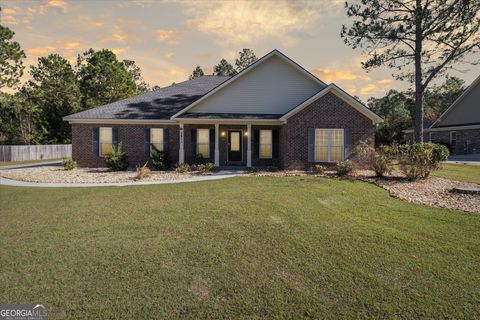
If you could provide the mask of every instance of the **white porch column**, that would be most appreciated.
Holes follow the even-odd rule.
[[[220,166],[219,155],[219,124],[215,124],[215,140],[214,159],[214,165],[215,167],[219,167]]]
[[[179,138],[180,142],[179,149],[179,164],[184,164],[184,124],[182,123],[180,123],[179,128]]]
[[[247,130],[248,134],[247,141],[247,167],[252,167],[252,150],[251,145],[252,135],[251,124],[247,124]]]

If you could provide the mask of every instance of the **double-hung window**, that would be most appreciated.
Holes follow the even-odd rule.
[[[315,162],[331,162],[342,161],[344,158],[344,129],[315,129]]]
[[[260,133],[259,140],[259,157],[262,159],[271,159],[272,157],[272,130],[260,130],[259,135]]]
[[[457,142],[457,132],[455,131],[451,131],[450,134],[450,145],[453,147],[455,147]]]
[[[197,156],[204,158],[209,158],[209,140],[210,130],[208,129],[197,129]]]
[[[110,127],[100,127],[99,131],[100,149],[99,147],[100,155],[100,156],[104,156],[111,153],[112,151],[113,142],[112,141],[113,137],[112,132],[112,128]]]
[[[151,128],[150,131],[150,151],[151,153],[154,149],[154,148],[158,150],[159,151],[163,151],[164,149],[164,132],[163,128]]]

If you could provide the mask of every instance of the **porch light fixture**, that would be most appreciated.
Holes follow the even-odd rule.
[[[248,136],[248,131],[245,131],[244,136]]]
[[[224,131],[223,132],[222,130],[221,135],[223,138],[226,134],[226,132]]]

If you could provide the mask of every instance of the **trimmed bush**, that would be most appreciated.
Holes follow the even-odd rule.
[[[166,152],[158,150],[158,149],[153,146],[152,147],[152,152],[151,156],[152,162],[153,165],[156,170],[165,170],[169,168],[170,168],[170,164],[168,155]]]
[[[365,141],[360,141],[356,147],[354,151],[354,158],[358,161],[362,163],[367,165],[369,169],[375,171],[376,175],[382,177],[391,172],[393,168],[393,154],[391,147],[387,146],[382,146],[376,149],[369,144]]]
[[[319,164],[314,164],[316,165],[311,166],[310,171],[315,174],[324,174],[325,170],[325,167]]]
[[[427,178],[431,172],[438,169],[441,161],[444,161],[448,159],[449,153],[448,149],[445,145],[430,143],[414,143],[401,145],[397,147],[397,152],[400,169],[408,180],[415,180]]]
[[[178,164],[175,170],[178,173],[183,173],[190,172],[192,169],[190,165],[186,164]]]
[[[77,162],[71,159],[64,159],[62,163],[63,168],[68,171],[72,170],[77,167]]]
[[[336,170],[338,175],[343,176],[347,175],[352,172],[354,171],[354,167],[352,161],[348,160],[344,161],[341,161],[336,164]]]
[[[112,148],[112,152],[109,154],[105,156],[105,162],[107,167],[113,171],[123,171],[127,169],[129,165],[128,158],[128,157],[122,148],[122,144],[120,142],[117,146],[113,146]]]

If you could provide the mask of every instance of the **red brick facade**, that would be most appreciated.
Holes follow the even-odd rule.
[[[439,143],[447,145],[449,148],[451,153],[459,155],[468,154],[473,154],[480,153],[480,129],[465,129],[461,130],[455,129],[450,130],[446,129],[441,131],[431,131],[432,135],[427,129],[424,133],[424,141],[431,141],[435,143]],[[456,142],[454,146],[451,145],[451,132],[456,132]],[[406,136],[407,141],[413,141],[413,133],[408,133]]]
[[[314,102],[298,113],[292,116],[282,128],[281,142],[282,167],[289,169],[308,169],[313,163],[308,163],[308,128],[337,128],[350,129],[352,148],[362,140],[369,140],[373,145],[375,127],[371,120],[338,97],[334,93],[329,93]]]
[[[304,169],[313,164],[308,162],[308,128],[348,128],[351,135],[352,148],[361,140],[370,140],[373,144],[374,134],[374,126],[371,120],[356,110],[334,94],[328,93],[287,120],[286,124],[273,126],[265,125],[252,125],[252,131],[254,135],[261,129],[272,129],[278,132],[278,150],[272,159],[258,159],[258,144],[252,136],[252,166],[276,166],[288,169]],[[130,165],[134,166],[144,164],[149,158],[145,151],[145,128],[168,128],[169,136],[169,148],[168,152],[172,164],[178,163],[179,153],[179,125],[149,125],[127,124],[118,125],[86,124],[72,124],[72,155],[80,167],[101,167],[105,166],[103,159],[93,152],[93,129],[100,126],[118,128],[118,140],[122,145],[129,158]],[[220,125],[219,146],[220,166],[232,165],[247,166],[247,125]],[[243,154],[241,162],[229,163],[227,157],[228,145],[227,141],[228,131],[233,129],[242,130],[242,150]],[[196,147],[192,141],[192,129],[202,128],[215,129],[214,125],[202,125],[184,124],[184,151],[186,163],[195,163],[199,160],[195,155]],[[211,141],[209,159],[200,160],[214,162],[214,141]],[[209,136],[214,140],[214,135]]]

